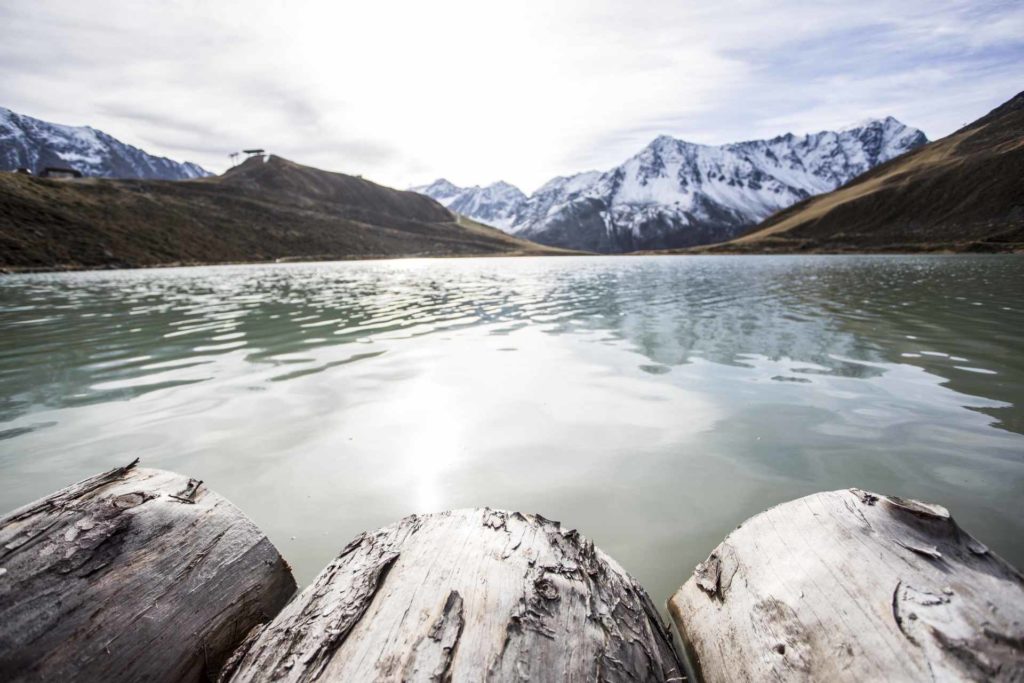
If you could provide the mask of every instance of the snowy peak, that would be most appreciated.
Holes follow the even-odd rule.
[[[767,140],[751,140],[717,146],[693,143],[662,134],[614,169],[554,178],[529,197],[502,182],[485,188],[459,188],[448,196],[434,189],[441,181],[417,190],[434,197],[453,210],[545,244],[605,252],[684,246],[728,239],[775,212],[811,196],[836,189],[866,171],[927,142],[922,132],[891,117],[871,120],[841,131],[824,131],[800,136],[789,133]]]
[[[409,188],[413,191],[427,195],[442,203],[447,199],[454,197],[464,190],[446,179],[441,178],[428,185]]]
[[[509,231],[515,221],[517,211],[527,200],[527,196],[516,187],[503,181],[486,186],[459,187],[442,178],[428,185],[410,188],[414,191],[431,197],[449,209],[490,225]]]
[[[36,174],[48,167],[71,167],[86,176],[178,180],[202,177],[211,175],[199,166],[189,162],[182,163],[149,154],[135,147],[124,143],[103,132],[87,126],[70,126],[52,123],[19,114],[0,106],[0,170],[14,170],[27,167]]]
[[[852,130],[856,130],[874,127],[884,127],[890,125],[896,125],[901,126],[905,125],[892,116],[887,116],[882,118],[869,117],[845,126],[838,128],[836,132],[843,132]]]

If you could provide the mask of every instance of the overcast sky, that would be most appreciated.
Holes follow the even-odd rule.
[[[50,121],[96,127],[147,151],[199,163],[215,173],[228,166],[228,152],[256,145],[299,162],[405,187],[443,176],[461,185],[507,180],[530,192],[552,176],[615,166],[661,133],[708,144],[826,129],[891,114],[937,139],[1024,90],[1024,2],[914,0],[825,2],[693,0],[584,0],[303,2],[278,0],[137,2],[28,0],[0,4],[0,106]]]

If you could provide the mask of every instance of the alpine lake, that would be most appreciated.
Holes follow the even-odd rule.
[[[1024,564],[1024,263],[1019,256],[652,256],[403,260],[0,275],[0,510],[5,512],[88,476],[133,461],[190,475],[231,500],[269,534],[304,585],[355,535],[416,513],[482,506],[539,513],[582,531],[632,573],[661,605],[723,538],[744,519],[778,503],[818,491],[855,487],[942,504],[970,532],[1019,568]]]

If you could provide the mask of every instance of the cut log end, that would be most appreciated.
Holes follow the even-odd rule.
[[[318,578],[269,625],[237,652],[237,665],[225,673],[224,680],[430,680],[683,680],[682,668],[665,627],[645,592],[612,560],[578,534],[540,516],[480,509],[408,517],[394,525],[356,538]]]
[[[817,494],[777,506],[745,522],[719,546],[669,602],[670,612],[694,661],[707,681],[787,679],[792,680],[1021,680],[1024,676],[1024,582],[1020,573],[964,531],[943,507],[854,489]]]
[[[0,583],[0,667],[4,680],[203,680],[214,675],[250,629],[274,616],[297,589],[289,567],[263,533],[235,507],[197,481],[170,472],[136,468],[137,461],[86,480],[0,518],[0,565],[5,570]]]

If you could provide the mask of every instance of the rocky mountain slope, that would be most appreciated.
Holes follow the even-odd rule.
[[[950,135],[871,170],[836,191],[809,199],[772,216],[745,235],[726,244],[712,245],[704,250],[726,252],[876,251],[891,252],[922,251],[1024,251],[1024,91],[985,116]]]
[[[0,172],[0,268],[17,269],[129,267],[190,263],[213,263],[416,256],[551,254],[560,250],[543,247],[455,215],[426,196],[384,187],[360,178],[309,168],[278,157],[255,157],[219,176],[187,181],[86,179],[56,180]]]
[[[69,167],[91,177],[179,180],[198,178],[211,175],[198,165],[188,162],[183,163],[151,155],[135,147],[124,143],[103,132],[86,126],[76,127],[57,124],[18,114],[0,106],[0,170],[30,169],[37,174],[47,167]]]
[[[505,183],[485,187],[460,188],[442,180],[416,190],[438,199],[451,209],[540,243],[607,253],[694,245],[725,240],[743,232],[770,214],[812,196],[832,190],[860,174],[927,142],[923,133],[890,117],[838,131],[827,131],[801,136],[789,134],[768,140],[755,140],[718,146],[700,145],[662,135],[621,165],[606,172],[590,172],[554,179],[528,197]]]

